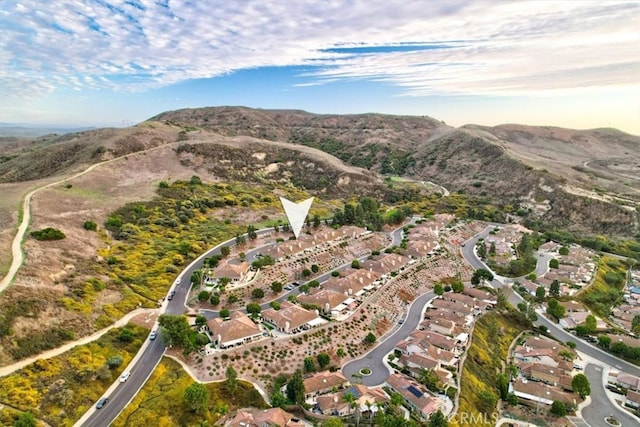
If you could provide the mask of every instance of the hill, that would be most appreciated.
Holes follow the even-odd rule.
[[[398,116],[375,114],[343,115],[317,115],[301,111],[281,110],[259,110],[242,107],[213,107],[165,112],[150,119],[172,125],[229,135],[245,135],[268,140],[286,142],[318,148],[331,154],[350,164],[388,175],[396,175],[418,180],[434,181],[453,191],[487,197],[512,213],[525,219],[530,226],[547,229],[561,229],[583,234],[603,234],[628,238],[638,234],[638,205],[640,198],[640,138],[612,129],[574,130],[541,126],[504,125],[493,127],[469,125],[456,129],[430,117]]]

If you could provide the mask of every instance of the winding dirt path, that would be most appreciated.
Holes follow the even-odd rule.
[[[20,361],[0,368],[0,377],[8,375],[40,359],[46,359],[57,356],[69,350],[78,345],[89,343],[99,338],[113,328],[125,326],[131,319],[140,314],[150,314],[159,312],[159,309],[148,309],[139,308],[128,313],[113,324],[92,334],[71,342],[69,342],[61,346]]]
[[[170,146],[173,143],[169,143],[148,149],[128,154],[94,164],[82,171],[72,175],[50,183],[29,192],[25,197],[22,206],[23,215],[21,223],[13,240],[11,248],[12,254],[12,260],[8,272],[0,282],[0,294],[11,284],[15,277],[24,260],[24,254],[21,247],[24,236],[29,226],[31,213],[30,208],[31,200],[36,193],[52,186],[60,184],[78,177],[90,172],[100,166],[123,159],[129,156],[137,155]]]

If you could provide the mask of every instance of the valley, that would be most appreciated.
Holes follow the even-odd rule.
[[[369,364],[347,369],[364,355],[367,333],[386,338],[399,329],[405,339],[423,318],[421,312],[408,319],[404,310],[415,300],[432,300],[435,287],[459,281],[469,287],[476,266],[465,253],[470,240],[489,224],[515,222],[540,239],[616,253],[632,263],[640,258],[638,228],[640,183],[636,178],[639,138],[612,130],[576,131],[556,128],[507,125],[491,128],[471,125],[456,129],[431,118],[375,115],[340,116],[226,107],[168,112],[129,129],[98,129],[56,137],[44,137],[32,148],[19,144],[9,147],[0,165],[0,188],[3,193],[0,263],[2,270],[0,364],[5,366],[88,335],[111,324],[136,308],[165,310],[170,302],[174,314],[204,315],[211,321],[223,308],[236,313],[257,302],[265,311],[273,300],[310,310],[323,308],[311,302],[294,304],[328,285],[323,280],[309,290],[309,275],[301,290],[270,295],[269,282],[302,280],[302,270],[347,277],[356,270],[350,262],[375,263],[387,254],[407,258],[389,271],[376,289],[358,295],[351,311],[335,317],[329,312],[326,326],[313,327],[303,339],[270,333],[270,356],[248,345],[235,350],[185,356],[180,349],[165,352],[158,340],[151,343],[157,362],[163,354],[180,361],[197,381],[227,381],[230,366],[269,395],[275,391],[273,381],[283,374],[291,375],[309,359],[326,352],[337,371],[369,369],[367,376],[352,381],[363,387],[378,386],[378,371]],[[269,277],[236,294],[189,286],[196,268],[189,264],[221,243],[228,240],[232,259],[256,248],[248,229],[276,230],[288,223],[276,196],[300,200],[315,195],[304,237],[357,226],[362,234],[374,225],[344,208],[379,214],[377,244],[327,256],[334,264],[300,262],[286,268],[283,259],[261,269]],[[468,400],[461,361],[450,371],[437,369],[451,385],[450,402],[438,408],[448,415],[465,392],[464,408],[476,414],[492,412]],[[501,316],[518,318],[523,330],[538,327],[518,311],[514,281],[501,278],[485,290],[495,297],[504,294],[514,307],[500,307]],[[608,326],[604,333],[632,333],[609,321],[608,312],[581,298]],[[38,240],[29,233],[50,227],[63,232],[61,240]],[[290,239],[286,231],[265,232],[262,242],[278,246]],[[179,288],[186,307],[165,300],[168,290]],[[551,294],[539,300],[526,299],[542,317]],[[31,213],[23,224],[24,210],[17,209],[30,191],[37,190],[27,200]],[[53,421],[39,403],[21,406]],[[18,251],[9,251],[20,222],[28,233],[16,239]],[[206,419],[216,420],[224,414],[211,406]],[[626,287],[618,286],[613,304],[619,304]],[[284,351],[298,347],[286,360],[275,360]],[[431,230],[412,239],[423,223]],[[118,379],[119,370],[102,382],[105,391],[109,378]],[[264,290],[261,297],[251,296],[254,289]],[[438,395],[425,389],[424,394],[437,400]],[[217,291],[220,307],[211,305]],[[92,407],[92,398],[83,403],[85,409]],[[376,202],[360,207],[365,198]],[[321,227],[309,225],[316,217]]]

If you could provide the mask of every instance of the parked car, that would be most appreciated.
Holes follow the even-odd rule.
[[[170,300],[172,300],[175,294],[175,291],[171,291],[168,295],[167,299]]]
[[[180,284],[181,282],[181,278],[177,278],[175,282],[175,284]]]
[[[96,405],[96,409],[100,409],[107,403],[108,399],[106,397],[102,397],[104,398],[99,399]]]
[[[289,284],[288,284],[284,286],[284,289],[287,290],[293,290],[293,285]]]
[[[127,380],[130,376],[130,371],[124,371],[120,377],[120,382],[123,383],[127,381]]]
[[[151,340],[155,340],[157,336],[157,332],[158,331],[154,330],[150,333],[149,339]]]

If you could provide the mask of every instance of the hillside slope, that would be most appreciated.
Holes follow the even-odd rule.
[[[456,129],[429,117],[396,116],[376,114],[344,115],[316,115],[300,111],[278,110],[258,110],[241,107],[212,107],[165,112],[152,118],[167,124],[203,129],[226,135],[242,135],[315,147],[332,154],[348,163],[385,174],[433,181],[455,191],[485,196],[523,216],[530,224],[588,234],[605,234],[627,238],[638,234],[640,190],[640,138],[613,129],[575,130],[547,127],[508,125],[492,127],[469,125]]]

